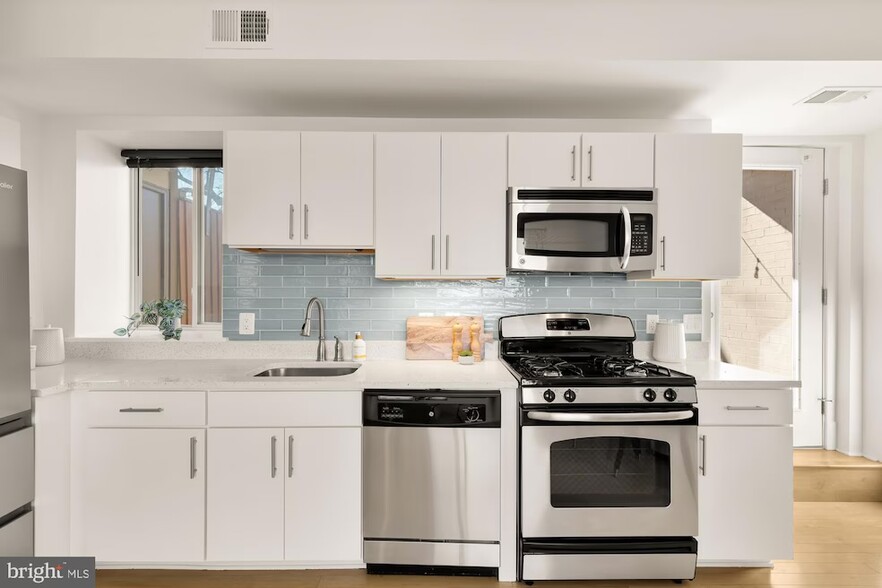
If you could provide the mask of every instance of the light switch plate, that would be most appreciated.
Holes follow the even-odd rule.
[[[255,313],[239,313],[239,335],[253,335],[255,332]]]
[[[703,318],[701,314],[686,314],[684,317],[684,322],[685,332],[688,334],[702,334]]]
[[[646,330],[647,334],[656,334],[656,326],[659,320],[659,315],[655,314],[646,315]]]

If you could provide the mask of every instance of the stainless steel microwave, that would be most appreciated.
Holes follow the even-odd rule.
[[[600,190],[576,188],[508,188],[508,270],[515,272],[624,272],[652,270],[656,269],[655,235],[657,219],[657,198],[655,189]]]

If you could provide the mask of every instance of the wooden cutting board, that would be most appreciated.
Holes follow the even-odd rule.
[[[462,325],[463,329],[462,337],[463,349],[469,349],[470,327],[473,321],[480,325],[480,334],[483,334],[484,324],[484,319],[482,315],[473,316],[447,316],[425,317],[416,316],[408,317],[406,323],[406,360],[437,360],[441,359],[452,360],[453,325],[458,322]]]

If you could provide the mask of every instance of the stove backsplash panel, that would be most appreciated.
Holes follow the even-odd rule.
[[[657,314],[663,319],[681,319],[684,315],[701,313],[701,286],[699,282],[634,282],[614,274],[576,275],[511,275],[503,280],[423,281],[380,280],[374,277],[374,257],[369,255],[254,254],[226,248],[223,267],[223,331],[225,337],[238,340],[301,340],[299,333],[308,299],[318,295],[326,305],[327,336],[350,340],[361,330],[367,340],[405,340],[405,318],[422,313],[447,314],[484,314],[486,330],[495,333],[497,319],[504,315],[551,311],[585,311],[628,315],[634,320],[639,340],[649,339],[645,331],[647,314]],[[238,316],[240,312],[256,313],[255,335],[238,335]],[[699,340],[699,335],[686,335],[689,340]]]

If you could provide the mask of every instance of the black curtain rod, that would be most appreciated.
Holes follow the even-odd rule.
[[[126,158],[126,163],[129,168],[195,167],[222,167],[223,163],[222,150],[218,149],[125,149],[120,152],[122,157]]]

